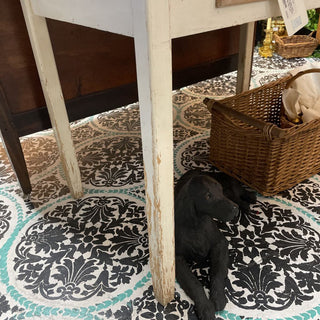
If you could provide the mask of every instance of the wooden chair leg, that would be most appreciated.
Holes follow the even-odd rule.
[[[251,73],[252,69],[253,50],[254,46],[255,28],[255,22],[250,22],[240,26],[240,39],[238,64],[237,85],[236,92],[237,94],[248,90],[250,86]]]
[[[0,84],[0,128],[2,139],[10,161],[14,170],[22,190],[25,195],[29,195],[31,192],[31,185],[26,164],[25,161],[18,134],[16,128],[13,123],[6,97],[5,92]]]
[[[30,0],[20,0],[22,7],[24,16],[38,71],[49,114],[59,150],[62,163],[67,181],[70,191],[74,198],[80,198],[83,194],[80,172],[72,139],[70,127],[60,83],[50,39],[45,18],[35,15],[32,10]]]
[[[169,0],[153,1],[144,0],[138,1],[133,1],[134,30],[138,88],[142,137],[143,154],[145,173],[146,199],[146,211],[148,220],[150,263],[154,292],[157,299],[161,304],[165,305],[174,297],[175,275],[174,226],[173,207],[173,158],[172,79],[171,44],[169,25]]]

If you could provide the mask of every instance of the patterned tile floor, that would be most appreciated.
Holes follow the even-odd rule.
[[[154,299],[148,262],[148,244],[144,197],[143,174],[138,103],[72,123],[72,130],[85,188],[85,196],[79,200],[73,200],[69,195],[58,156],[54,138],[50,130],[23,137],[22,144],[33,187],[30,201],[23,199],[8,160],[1,145],[0,154],[0,319],[116,319],[120,320],[153,319],[197,319],[192,302],[177,285],[175,299],[164,308]],[[224,311],[217,314],[217,319],[293,320],[320,319],[320,175],[315,175],[292,189],[270,198],[259,196],[257,204],[253,205],[251,215],[241,216],[235,224],[219,224],[230,243],[230,257],[229,275],[226,291],[228,302]],[[209,114],[202,102],[204,97],[226,96],[235,93],[236,72],[175,91],[173,98],[174,126],[174,167],[176,179],[191,168],[211,169],[208,159]],[[307,59],[297,59],[286,61],[276,56],[268,60],[261,58],[255,53],[252,86],[258,86],[274,79],[296,66],[306,63]],[[208,282],[207,269],[199,269],[196,265],[192,267],[204,284]]]

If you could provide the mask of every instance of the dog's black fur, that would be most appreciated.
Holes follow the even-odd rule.
[[[239,213],[239,208],[244,211],[249,210],[249,204],[256,201],[255,193],[245,190],[238,181],[222,173],[208,173],[195,171],[189,171],[180,178],[175,188],[175,223],[176,277],[180,285],[189,297],[194,301],[197,314],[200,319],[205,320],[215,319],[215,312],[223,310],[226,304],[226,299],[224,291],[228,268],[228,243],[212,218],[225,222],[233,219]],[[210,295],[209,300],[200,282],[190,269],[189,262],[194,261],[204,261],[209,259],[210,265]]]

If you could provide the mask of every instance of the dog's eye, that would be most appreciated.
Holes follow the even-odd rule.
[[[205,197],[206,200],[210,200],[212,198],[212,194],[209,192],[207,192],[205,196]]]

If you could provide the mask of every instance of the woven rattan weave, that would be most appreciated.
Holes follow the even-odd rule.
[[[307,35],[296,35],[290,36],[280,37],[276,34],[274,34],[275,46],[275,51],[280,55],[285,58],[303,57],[307,57],[311,55],[316,48],[318,44],[317,39]]]
[[[207,105],[212,114],[210,145],[210,159],[217,168],[230,175],[264,195],[273,195],[292,187],[298,183],[320,171],[320,119],[283,129],[279,127],[282,114],[282,92],[289,82],[306,73],[319,72],[319,69],[300,72],[295,78],[289,75],[261,87],[218,101],[211,99],[205,99],[204,103]]]

